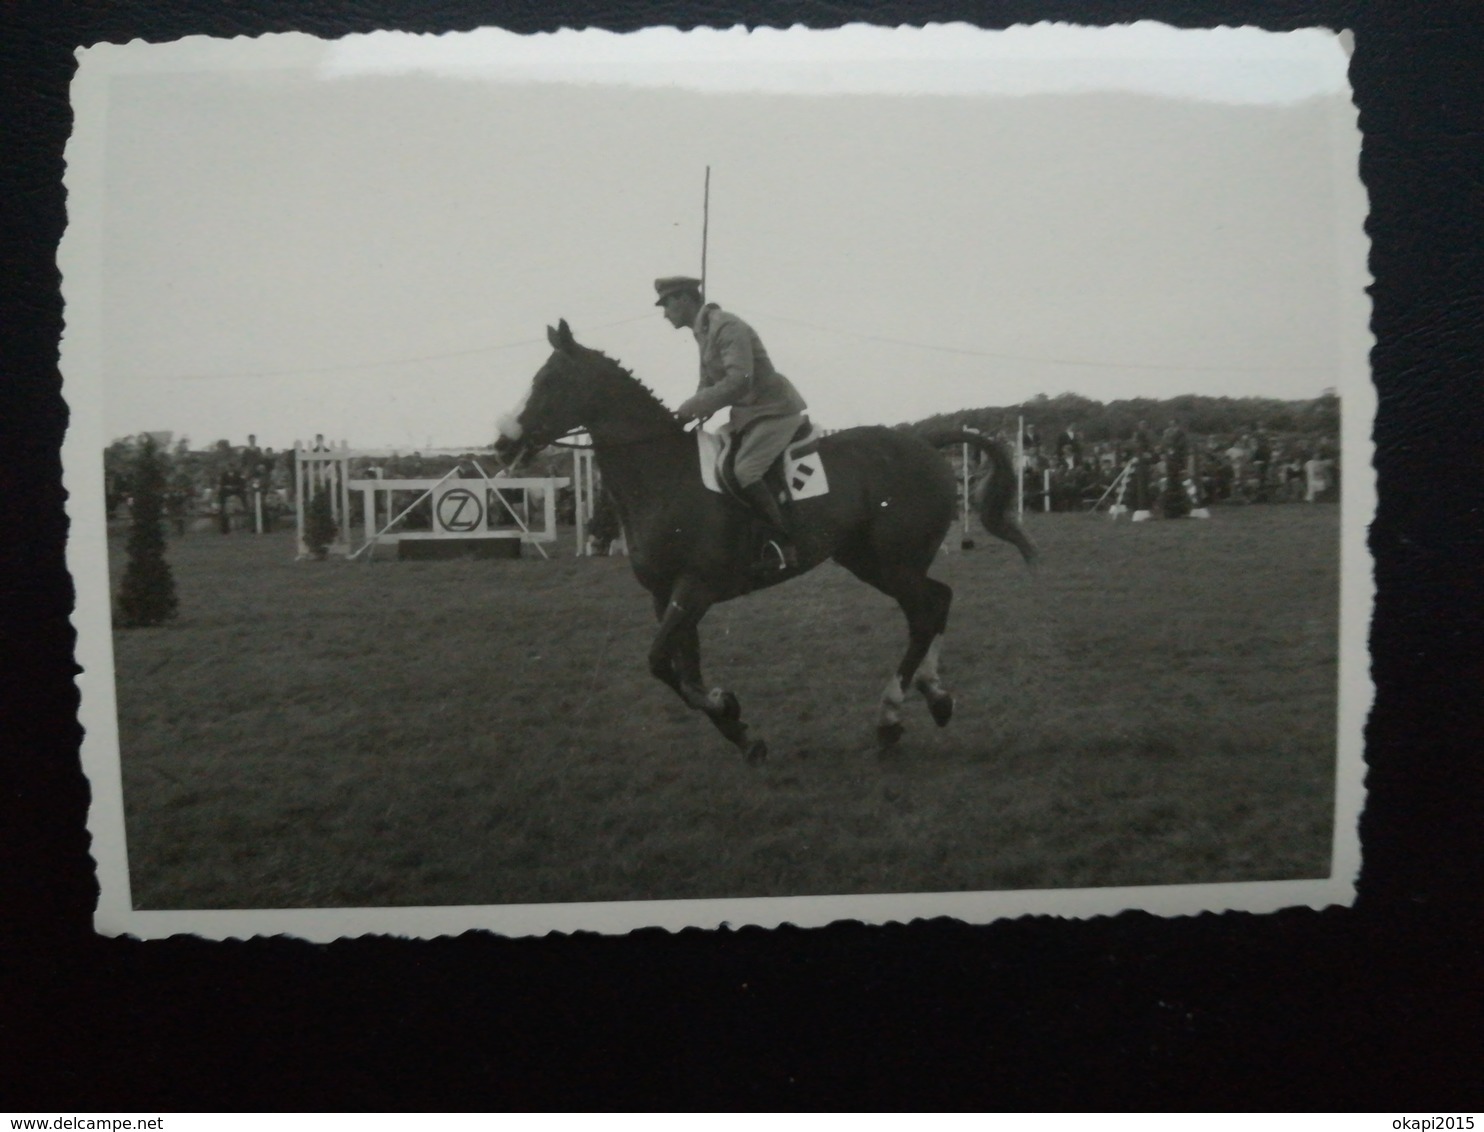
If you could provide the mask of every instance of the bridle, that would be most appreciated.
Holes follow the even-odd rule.
[[[585,444],[564,442],[566,438],[579,435],[588,431],[579,426],[539,446],[533,446],[518,456],[514,462],[507,464],[504,458],[495,452],[495,459],[500,463],[502,471],[509,472],[528,456],[547,447],[557,447],[570,450],[595,452],[625,448],[652,443],[672,437],[672,433],[654,433],[627,440],[611,441],[600,443],[591,440]],[[698,421],[694,430],[683,427],[682,432],[693,434],[701,428]]]

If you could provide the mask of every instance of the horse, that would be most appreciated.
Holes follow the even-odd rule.
[[[1004,447],[971,430],[945,430],[926,437],[877,426],[858,427],[823,436],[818,450],[830,484],[826,494],[789,503],[791,533],[799,555],[798,567],[759,572],[752,550],[755,518],[741,504],[704,486],[695,437],[649,389],[624,367],[598,350],[579,345],[565,320],[546,332],[553,352],[537,372],[520,406],[501,420],[495,453],[511,469],[525,457],[582,430],[590,436],[598,469],[618,511],[635,576],[651,597],[659,626],[648,653],[649,670],[693,709],[702,713],[753,765],[767,758],[767,743],[749,737],[737,696],[722,687],[707,688],[702,675],[698,625],[711,606],[799,576],[830,559],[896,601],[907,619],[909,644],[881,697],[876,733],[881,750],[893,748],[903,734],[902,711],[907,688],[921,692],[937,725],[949,723],[955,704],[939,673],[939,654],[953,593],[949,586],[928,576],[928,569],[955,518],[957,489],[954,472],[938,448],[966,442],[987,457],[988,469],[970,495],[986,531],[1014,545],[1031,567],[1038,552],[1011,512],[1015,475]]]

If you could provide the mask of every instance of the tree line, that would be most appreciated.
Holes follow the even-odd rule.
[[[1070,392],[1051,397],[1041,394],[1019,405],[981,407],[934,415],[901,427],[924,432],[942,428],[971,427],[989,434],[1001,433],[1013,440],[1021,416],[1046,439],[1073,423],[1088,442],[1127,440],[1142,421],[1157,431],[1176,419],[1185,430],[1201,436],[1239,437],[1260,427],[1273,434],[1316,438],[1338,438],[1340,425],[1340,400],[1334,389],[1326,389],[1319,397],[1307,400],[1285,400],[1261,397],[1218,397],[1188,394],[1166,399],[1138,398],[1103,402]]]

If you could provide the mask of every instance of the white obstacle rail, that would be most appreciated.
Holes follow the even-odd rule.
[[[542,543],[554,542],[557,536],[555,509],[557,491],[571,483],[566,477],[489,477],[476,460],[468,460],[483,482],[461,477],[463,462],[438,479],[350,479],[349,488],[362,494],[365,534],[361,547],[349,555],[352,559],[382,543],[409,540],[455,540],[516,538],[533,545],[543,557],[549,557]],[[426,499],[430,501],[432,528],[423,532],[393,529]],[[394,492],[417,492],[417,498],[377,530],[377,513],[391,514]],[[543,498],[543,524],[538,528],[531,524],[527,499],[515,497],[515,493],[539,492]],[[515,521],[513,530],[495,525],[502,510]]]
[[[574,554],[578,556],[590,556],[595,552],[588,544],[587,531],[595,512],[597,488],[597,478],[590,438],[584,434],[578,436],[573,443],[580,446],[573,448],[573,467],[572,482],[574,490],[576,544]]]
[[[305,539],[306,522],[309,505],[315,495],[324,492],[328,494],[336,535],[330,547],[332,553],[345,554],[349,552],[349,525],[350,504],[348,484],[350,476],[350,459],[361,454],[351,450],[346,442],[327,444],[317,437],[312,447],[295,440],[294,487],[298,559],[311,557]]]
[[[419,449],[417,456],[455,458],[456,464],[441,477],[391,479],[381,475],[381,468],[370,468],[371,475],[355,475],[352,463],[409,455],[396,449],[351,449],[347,443],[325,444],[320,440],[313,446],[295,443],[295,486],[299,558],[311,556],[305,540],[308,506],[316,493],[328,493],[336,533],[330,551],[352,559],[373,553],[378,543],[397,544],[404,540],[458,540],[517,539],[534,546],[543,557],[549,557],[543,545],[557,539],[556,504],[558,491],[574,483],[575,477],[507,477],[503,471],[490,476],[478,458],[488,449]],[[431,519],[429,530],[400,530],[398,526],[426,501]],[[354,547],[352,494],[359,499],[364,535]],[[533,495],[541,499],[541,523],[533,524],[530,505]],[[416,493],[412,503],[396,509],[398,493]],[[592,480],[589,455],[586,491],[590,519]],[[507,515],[514,525],[509,527],[501,521]]]

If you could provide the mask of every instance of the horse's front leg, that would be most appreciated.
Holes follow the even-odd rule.
[[[683,579],[673,589],[667,602],[655,595],[655,609],[661,623],[648,655],[651,673],[675,690],[687,705],[706,714],[725,738],[745,754],[750,762],[761,762],[766,756],[766,744],[759,740],[748,741],[747,727],[741,720],[740,704],[732,693],[720,687],[706,690],[701,672],[698,624],[714,600],[704,585],[693,579]]]

